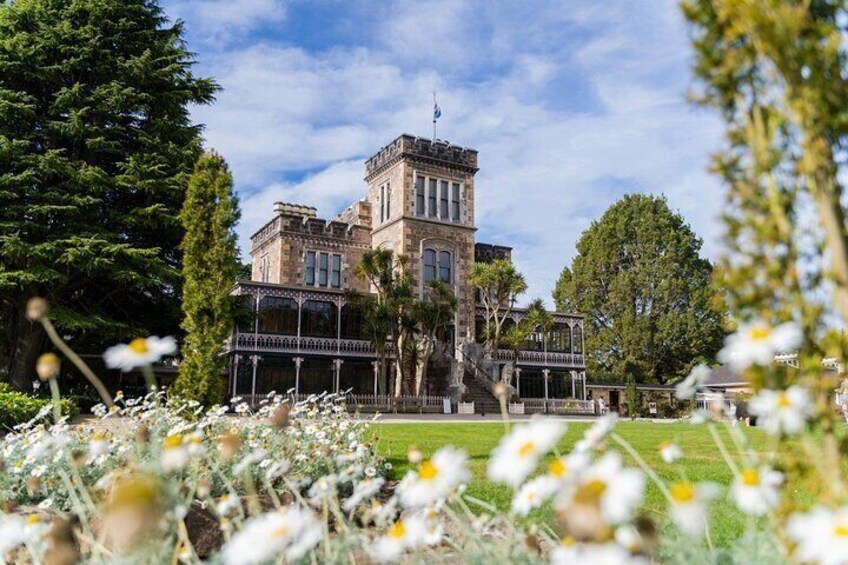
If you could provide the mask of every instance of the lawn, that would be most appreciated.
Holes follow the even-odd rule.
[[[468,489],[468,494],[494,504],[502,510],[509,510],[512,492],[509,488],[489,481],[486,476],[487,457],[505,431],[500,423],[446,423],[392,424],[386,423],[373,425],[372,433],[379,450],[393,466],[391,478],[400,479],[408,469],[407,453],[410,445],[417,445],[427,456],[440,447],[448,444],[465,449],[469,455],[473,479]],[[677,480],[684,476],[692,481],[710,481],[726,487],[731,482],[732,474],[706,427],[687,423],[661,423],[620,421],[615,431],[634,447],[644,460],[666,481]],[[727,546],[742,533],[746,517],[740,513],[729,499],[726,490],[713,506],[714,519],[711,534],[716,546]],[[657,486],[649,481],[644,509],[649,515],[659,518],[658,512],[665,507],[665,501]],[[662,461],[659,451],[660,443],[673,439],[684,451],[684,458],[676,464],[667,464]],[[569,423],[567,432],[559,447],[561,453],[569,452],[590,423]],[[753,447],[762,448],[767,439],[759,429],[747,428],[743,431]],[[552,521],[553,514],[549,504],[528,519],[536,521]],[[733,444],[728,431],[722,430],[720,435],[731,450]],[[633,464],[634,460],[618,448],[628,463]],[[660,519],[661,527],[668,526]]]

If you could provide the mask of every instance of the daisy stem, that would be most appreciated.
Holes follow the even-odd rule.
[[[644,460],[634,448],[629,443],[616,433],[612,433],[610,437],[625,449],[630,456],[634,459],[637,464],[656,485],[670,503],[673,503],[673,499],[668,489],[664,483],[655,472]]]
[[[141,368],[143,374],[149,391],[153,396],[155,404],[158,410],[160,402],[159,403],[158,389],[154,372],[151,365],[145,363]]]
[[[61,412],[60,393],[58,385],[54,376],[48,380],[52,399],[54,420],[56,424],[59,424],[62,416]]]
[[[708,422],[707,426],[718,448],[735,477],[740,477],[740,472],[727,449],[723,441],[720,437],[714,425]]]
[[[112,408],[114,403],[108,391],[100,380],[88,366],[61,338],[56,331],[50,320],[46,317],[42,317],[40,321],[51,342],[77,367],[95,388],[105,404],[108,408]]]

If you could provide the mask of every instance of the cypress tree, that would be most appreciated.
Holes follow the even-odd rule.
[[[44,342],[39,326],[26,321],[23,308],[31,296],[43,296],[53,304],[51,317],[77,350],[101,351],[102,344],[146,332],[171,333],[179,328],[180,217],[188,173],[201,152],[200,126],[190,123],[188,105],[211,103],[218,86],[211,80],[193,75],[194,58],[184,43],[182,22],[170,23],[155,0],[18,0],[0,3],[0,324],[6,331],[0,342],[0,367],[6,365],[16,386],[26,386]]]
[[[234,228],[240,216],[231,175],[223,158],[212,151],[200,157],[190,178],[181,217],[185,233],[181,248],[183,252],[183,328],[186,334],[179,376],[173,387],[176,394],[210,405],[221,401],[224,393],[223,376],[226,365],[224,343],[232,330],[234,313],[234,300],[230,293],[240,269],[236,236]]]

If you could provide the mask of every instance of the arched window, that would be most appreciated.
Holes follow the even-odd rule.
[[[440,280],[446,283],[451,283],[451,272],[452,266],[451,257],[451,253],[446,251],[441,251],[439,254],[439,268],[438,275]]]
[[[437,275],[436,252],[431,249],[425,249],[423,256],[423,279],[424,283],[428,283],[433,280],[435,280]]]

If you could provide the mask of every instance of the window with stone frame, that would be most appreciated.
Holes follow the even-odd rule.
[[[342,255],[324,252],[307,251],[305,255],[305,273],[304,284],[307,286],[329,288],[341,288],[342,284]]]
[[[437,194],[438,184],[437,179],[429,178],[428,209],[428,217],[437,217]]]
[[[440,204],[439,215],[440,219],[449,219],[449,183],[446,181],[440,181]]]
[[[437,278],[437,255],[435,250],[431,249],[425,249],[423,255],[423,282],[428,283]]]
[[[452,254],[447,251],[442,251],[439,253],[438,274],[438,278],[443,282],[450,284],[452,281]]]
[[[416,174],[415,180],[416,202],[416,215],[421,216],[426,215],[426,192],[425,177],[420,175]]]
[[[259,266],[259,277],[261,282],[269,282],[269,272],[268,255],[264,254],[260,259]]]
[[[460,183],[452,183],[451,206],[452,207],[451,214],[451,220],[454,222],[461,222],[460,203]]]

